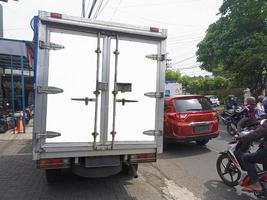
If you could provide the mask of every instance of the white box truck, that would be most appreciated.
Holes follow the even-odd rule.
[[[138,163],[149,162],[156,162],[157,154],[162,152],[163,131],[164,91],[166,56],[166,46],[167,30],[153,27],[139,27],[116,23],[106,22],[70,16],[62,14],[40,11],[38,16],[34,17],[35,80],[35,105],[33,135],[33,158],[37,163],[37,167],[46,171],[46,177],[48,181],[54,181],[60,177],[62,169],[69,168],[77,175],[88,177],[100,177],[112,175],[123,171],[135,177]]]

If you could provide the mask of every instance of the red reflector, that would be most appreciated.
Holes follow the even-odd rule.
[[[51,13],[50,16],[54,18],[62,18],[62,14],[58,13]]]
[[[155,27],[150,27],[150,31],[153,32],[159,32],[159,28]]]
[[[52,159],[42,159],[37,161],[37,167],[40,168],[48,169],[51,168],[59,168],[57,167],[64,168],[70,166],[70,160],[68,158],[62,159],[64,158],[54,158]]]
[[[51,159],[50,162],[50,164],[62,164],[63,163],[63,159]]]
[[[157,158],[156,157],[156,153],[144,153],[146,154],[142,154],[132,155],[131,157],[131,161],[134,162],[140,163],[143,162],[155,162]]]

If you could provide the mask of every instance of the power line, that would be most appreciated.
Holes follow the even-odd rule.
[[[91,7],[88,17],[89,19],[91,17],[93,10],[96,4],[97,0],[94,0]]]
[[[111,18],[109,19],[112,20],[115,15],[116,14],[119,7],[122,1],[123,0],[120,0],[113,13]]]
[[[89,0],[85,10],[85,13],[87,13],[89,9],[91,2],[91,0]]]
[[[139,4],[133,5],[123,6],[123,8],[139,7],[150,6],[157,6],[170,5],[184,3],[189,3],[198,1],[202,1],[200,0],[194,0],[188,1],[190,0],[186,0],[184,1],[180,1],[176,2],[178,1],[168,2],[159,3],[145,4]]]
[[[167,42],[168,45],[179,45],[180,44],[194,42],[203,40],[202,39],[202,37],[198,37],[200,38],[196,38],[191,40],[183,40],[175,42]]]
[[[110,0],[107,0],[103,7],[99,12],[96,17],[96,18],[100,15],[107,5]]]
[[[125,13],[129,14],[130,12],[131,16],[134,16],[141,19],[149,22],[153,22],[166,25],[181,27],[203,27],[200,25],[180,24],[169,23],[165,21],[160,21],[148,18],[147,18],[140,16],[139,16],[134,13],[129,11],[126,11],[119,9],[116,10],[120,10],[121,13]]]
[[[186,70],[191,69],[198,68],[201,66],[197,64],[195,65],[188,66],[186,67],[176,68],[174,69],[181,70]]]
[[[172,66],[177,65],[175,64],[179,64],[186,61],[196,57],[196,55],[189,57],[181,60],[172,64]]]
[[[97,19],[96,18],[101,7],[104,0],[101,0],[101,1],[98,6],[96,11],[95,12],[93,19]]]

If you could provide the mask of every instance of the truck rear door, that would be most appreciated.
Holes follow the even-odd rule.
[[[35,68],[36,86],[34,128],[34,159],[51,157],[84,156],[96,155],[98,150],[112,152],[117,155],[126,150],[130,152],[150,152],[154,149],[158,152],[162,152],[163,101],[165,62],[165,52],[166,32],[152,29],[140,29],[119,24],[109,24],[52,13],[40,12],[39,17],[35,19],[35,39],[36,45],[35,50],[37,58]]]

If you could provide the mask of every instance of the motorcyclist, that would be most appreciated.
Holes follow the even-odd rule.
[[[262,96],[258,96],[258,98],[257,107],[262,114],[265,114],[264,106],[263,102],[264,98],[264,96],[260,95]]]
[[[262,114],[258,108],[257,109],[256,101],[255,97],[251,96],[247,98],[247,105],[244,107],[245,117],[244,117],[238,122],[237,127],[237,129],[240,133],[241,129],[246,125],[244,124],[250,123],[254,121],[255,121],[260,118],[261,114]]]
[[[226,110],[231,109],[234,107],[240,106],[239,105],[239,101],[237,97],[233,95],[228,95],[225,105],[225,108]]]
[[[247,142],[248,141],[254,141],[263,138],[263,141],[260,143],[259,148],[255,153],[246,153],[242,156],[243,166],[246,171],[251,178],[252,182],[249,186],[245,187],[241,190],[251,192],[259,192],[263,190],[262,186],[259,181],[259,177],[255,165],[256,163],[263,164],[266,171],[267,161],[267,120],[264,120],[264,121],[261,126],[260,126],[253,131],[246,135],[242,135],[242,136],[239,134],[234,137],[238,140],[239,140]]]

